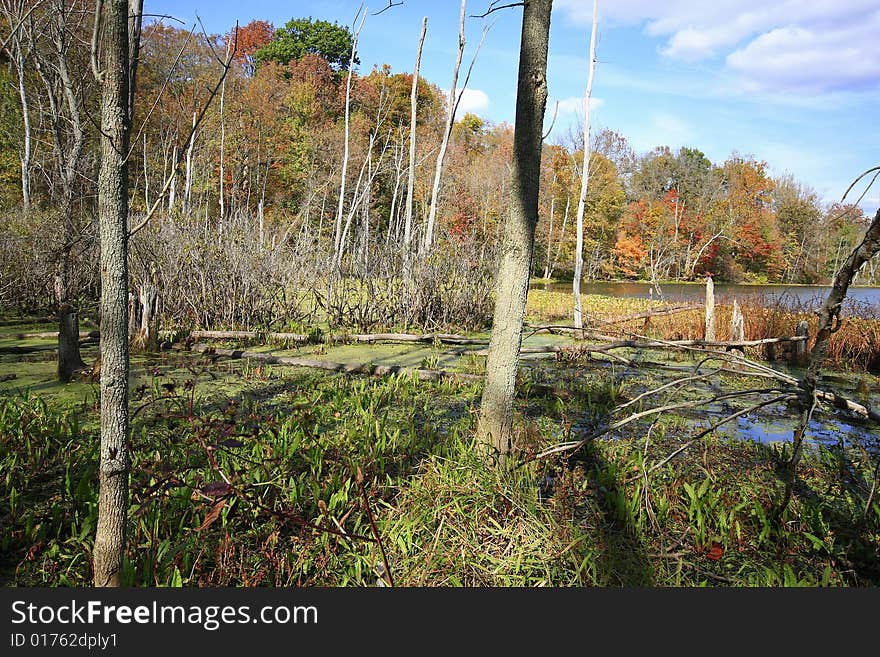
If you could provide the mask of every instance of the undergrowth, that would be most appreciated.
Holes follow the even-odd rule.
[[[577,398],[563,400],[534,388],[518,407],[518,467],[498,470],[479,457],[471,438],[478,388],[454,383],[424,384],[407,377],[355,378],[299,373],[282,381],[263,381],[259,394],[211,397],[196,393],[196,381],[183,377],[142,391],[132,407],[133,462],[124,584],[138,586],[595,586],[874,586],[880,583],[880,503],[863,513],[877,458],[859,449],[818,447],[803,460],[793,502],[777,525],[771,516],[781,488],[780,468],[786,456],[778,447],[709,437],[654,472],[648,468],[689,437],[680,423],[661,421],[614,440],[595,440],[567,459],[523,461],[570,431]],[[54,404],[26,394],[0,399],[1,575],[6,585],[88,585],[97,509],[97,434],[90,409]],[[623,392],[616,377],[581,390],[598,423]]]

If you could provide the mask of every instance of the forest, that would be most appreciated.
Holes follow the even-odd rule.
[[[516,124],[500,123],[455,108],[480,53],[463,58],[465,7],[452,84],[418,74],[425,32],[412,36],[414,69],[406,72],[358,58],[358,38],[375,18],[361,11],[351,24],[295,16],[282,26],[258,19],[212,35],[201,26],[144,17],[143,0],[0,0],[0,492],[0,577],[6,585],[267,586],[605,586],[873,586],[879,582],[880,504],[877,499],[880,308],[841,317],[849,286],[880,286],[880,219],[867,216],[853,196],[832,204],[790,174],[774,176],[758,152],[713,163],[696,145],[664,144],[636,153],[625,135],[601,126],[544,139],[554,108],[529,82],[546,75],[551,0],[524,3]],[[580,281],[709,282],[705,304],[681,306],[664,301],[580,295]],[[713,301],[712,282],[828,285],[822,307],[785,307],[757,299]],[[575,280],[576,295],[550,290],[540,284]],[[478,12],[502,10],[483,1]]]

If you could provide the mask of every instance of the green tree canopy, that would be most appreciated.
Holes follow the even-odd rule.
[[[309,18],[291,19],[284,27],[277,29],[272,41],[255,52],[255,58],[258,64],[268,61],[275,61],[283,66],[308,54],[319,55],[329,62],[335,71],[347,68],[351,54],[353,36],[347,27],[326,21]],[[354,63],[359,64],[358,56],[354,56]]]

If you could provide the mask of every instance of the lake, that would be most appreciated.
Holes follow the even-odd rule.
[[[717,282],[715,286],[716,303],[732,303],[733,299],[761,299],[765,305],[777,304],[793,308],[819,309],[831,286],[789,285],[754,285]],[[600,281],[582,283],[582,294],[595,294],[616,297],[659,299],[651,283],[625,281],[619,282],[607,282]],[[880,317],[880,287],[850,287],[845,308],[847,314],[870,317]],[[660,285],[663,300],[674,303],[703,303],[705,296],[705,283],[667,283]],[[533,288],[553,291],[572,292],[572,283],[554,283],[550,284],[535,284]]]

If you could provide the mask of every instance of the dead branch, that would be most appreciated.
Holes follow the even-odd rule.
[[[210,105],[222,86],[231,68],[234,57],[236,53],[236,48],[232,48],[222,63],[222,72],[214,87],[210,89],[206,100],[193,123],[187,138],[184,143],[189,143],[194,137],[205,116]],[[163,202],[176,176],[176,171],[186,154],[185,149],[180,149],[176,158],[172,163],[170,172],[153,204],[149,209],[144,217],[128,234],[129,239],[146,226],[152,217]]]
[[[235,359],[244,359],[255,360],[271,364],[312,368],[334,371],[346,374],[367,374],[373,376],[385,376],[394,374],[409,375],[414,375],[420,380],[433,381],[450,380],[470,383],[483,380],[484,376],[452,372],[441,370],[414,368],[395,365],[380,365],[353,363],[344,363],[293,357],[284,357],[266,353],[239,350],[215,348],[202,343],[197,343],[189,347],[191,351]]]
[[[535,459],[544,458],[551,455],[563,452],[575,452],[591,441],[609,433],[641,418],[670,411],[692,408],[720,401],[759,394],[767,394],[784,391],[777,388],[765,388],[763,389],[752,389],[715,395],[711,397],[677,403],[649,409],[636,413],[615,422],[600,430],[593,432],[581,440],[561,443],[540,452],[534,457]]]
[[[374,16],[378,15],[396,6],[400,6],[404,3],[402,1],[395,3],[391,1],[393,0],[389,0],[389,4],[382,9],[377,12],[372,13]]]
[[[478,15],[470,15],[470,17],[475,18],[484,18],[494,12],[499,11],[503,9],[516,7],[525,5],[525,2],[517,2],[499,6],[495,6],[499,0],[494,0],[496,1],[491,2],[486,12],[482,14]]]
[[[386,342],[423,343],[432,343],[436,341],[445,344],[468,345],[485,345],[489,342],[484,339],[471,338],[462,335],[438,333],[424,334],[389,333],[365,334],[348,334],[342,333],[318,336],[312,336],[295,333],[243,331],[194,331],[189,334],[193,339],[200,340],[220,339],[218,340],[232,339],[283,340],[295,342],[307,342],[311,340],[324,343],[343,343],[354,342],[363,343]]]
[[[674,451],[666,457],[646,470],[644,474],[645,477],[665,465],[678,455],[690,447],[701,439],[721,426],[733,420],[770,405],[786,401],[797,399],[798,395],[781,395],[759,403],[729,415],[714,423],[709,427],[694,436],[686,443]],[[627,478],[626,483],[639,479],[641,475]]]

